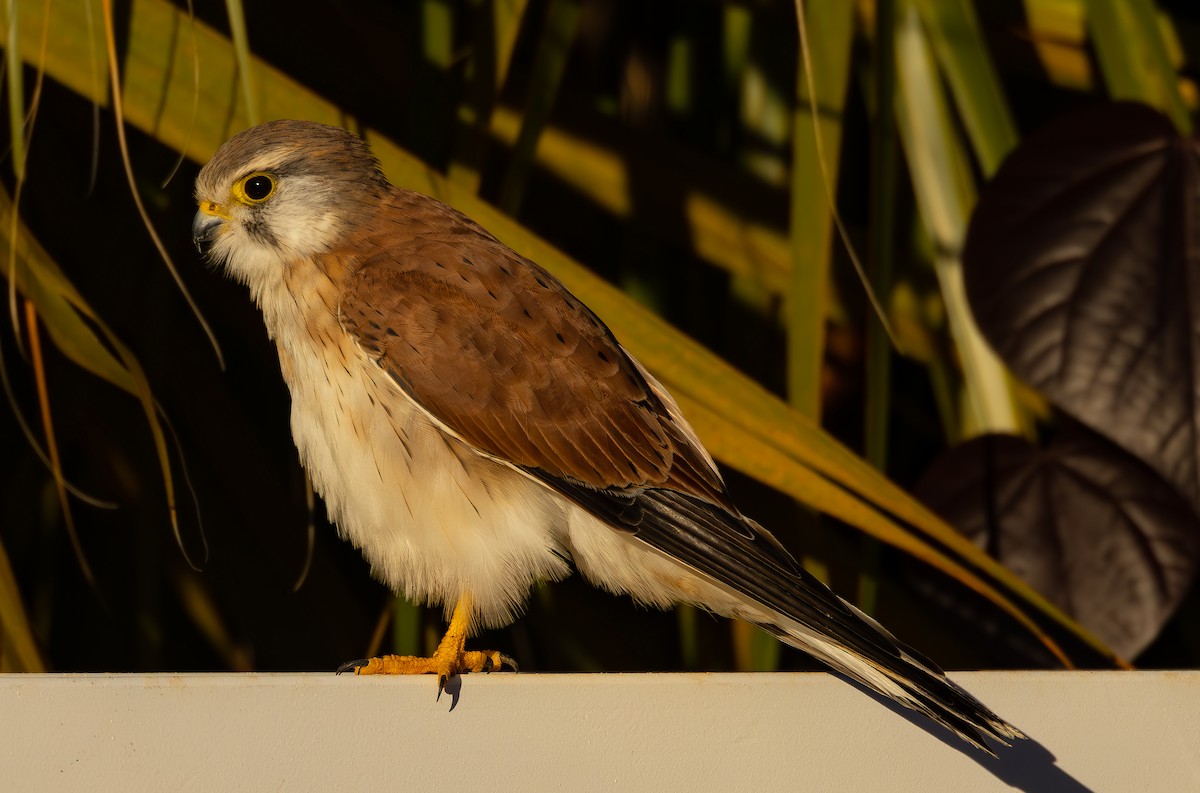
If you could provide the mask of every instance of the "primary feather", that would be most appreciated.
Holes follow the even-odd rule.
[[[515,617],[536,582],[569,574],[568,558],[590,582],[657,607],[688,603],[754,623],[834,669],[932,718],[986,751],[985,735],[1003,742],[1022,735],[876,623],[810,576],[769,533],[736,509],[714,464],[666,390],[619,344],[607,327],[554,277],[445,204],[387,183],[364,142],[340,129],[306,122],[278,121],[244,131],[223,146],[197,177],[197,240],[252,292],[279,351],[282,372],[292,394],[292,429],[301,457],[340,531],[360,548],[380,578],[411,599],[449,606],[470,592],[474,626],[503,625]],[[255,173],[271,179],[271,196],[254,201],[239,184]]]

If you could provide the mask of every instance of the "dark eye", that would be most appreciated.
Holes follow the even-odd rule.
[[[273,191],[275,185],[273,180],[270,176],[263,174],[259,174],[249,177],[244,184],[244,191],[247,198],[252,201],[262,201],[269,197]]]

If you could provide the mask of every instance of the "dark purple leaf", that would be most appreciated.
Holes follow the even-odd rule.
[[[1197,407],[1200,396],[1200,257],[1197,142],[1180,136],[1166,117],[1137,103],[1114,103],[1072,115],[1029,137],[1007,160],[984,191],[970,226],[963,259],[968,297],[982,332],[1014,372],[1066,411],[1144,460],[1172,483],[1200,510]]]
[[[1139,461],[1084,427],[1062,432],[1046,450],[1039,450],[1018,436],[988,435],[955,447],[939,458],[923,478],[916,492],[938,513],[1124,657],[1134,657],[1154,638],[1190,585],[1200,556],[1200,522],[1177,492]]]

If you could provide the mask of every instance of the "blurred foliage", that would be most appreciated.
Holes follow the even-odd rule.
[[[810,75],[798,44],[796,10],[790,2],[617,2],[613,0],[424,0],[407,3],[195,3],[137,0],[59,9],[31,0],[7,4],[4,24],[10,128],[3,179],[21,210],[3,214],[13,321],[0,339],[14,409],[0,414],[0,661],[5,669],[153,669],[327,669],[381,647],[425,651],[440,631],[439,614],[396,604],[332,528],[319,524],[308,548],[305,482],[294,455],[277,358],[243,289],[197,264],[188,239],[196,165],[251,118],[301,117],[346,125],[367,135],[392,180],[450,202],[562,278],[670,388],[728,475],[736,501],[851,598],[865,563],[873,612],[907,641],[947,666],[1056,666],[1064,653],[1080,665],[1112,664],[1106,649],[905,493],[943,448],[984,431],[1032,432],[1046,410],[1038,397],[1016,387],[976,330],[964,298],[959,256],[976,193],[1021,135],[1066,110],[1108,96],[1141,98],[1183,124],[1197,99],[1189,54],[1200,48],[1200,16],[1188,8],[1076,0],[811,2],[807,13]],[[515,655],[528,670],[809,667],[797,652],[767,653],[754,635],[695,613],[651,614],[572,579],[534,593],[526,618],[481,640]],[[833,195],[849,241],[864,255],[905,354],[887,353],[827,205]],[[1187,667],[1200,659],[1200,639],[1188,618],[1200,605],[1187,600],[1141,661]],[[144,228],[124,176],[124,147],[147,215],[181,272],[178,286]],[[182,542],[204,571],[193,571],[170,537],[174,498],[163,480],[196,497],[178,508]],[[223,371],[181,285],[199,306],[226,356]],[[108,509],[55,497],[68,484],[118,506]],[[179,434],[168,458],[149,392]],[[120,87],[127,145],[118,141],[109,77]],[[45,254],[42,268],[22,264],[21,234]],[[23,272],[58,273],[40,296]],[[41,417],[33,444],[14,416]],[[796,500],[819,508],[827,517],[797,516]],[[73,514],[82,556],[73,550],[65,509]],[[31,325],[55,342],[33,350]],[[37,454],[50,445],[62,476]],[[41,433],[52,410],[55,444]]]
[[[980,329],[1013,372],[1054,406],[1058,418],[1035,446],[1002,434],[954,447],[934,466],[956,472],[923,493],[927,501],[1124,656],[1136,656],[1151,641],[1191,586],[1200,556],[1200,473],[1196,453],[1200,430],[1195,345],[1200,320],[1195,309],[1197,198],[1200,194],[1200,141],[1182,135],[1168,116],[1139,102],[1106,102],[1063,115],[1026,137],[986,185],[972,218],[963,254],[965,291]]]

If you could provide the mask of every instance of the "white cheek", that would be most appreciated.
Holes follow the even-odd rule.
[[[288,260],[310,257],[326,252],[336,246],[344,231],[345,218],[339,220],[339,198],[324,181],[313,177],[296,175],[283,180],[274,196],[263,207],[262,218],[279,248],[281,256]]]
[[[308,257],[330,250],[339,233],[339,225],[332,212],[294,213],[273,213],[271,219],[271,229],[281,248],[289,252],[291,257]]]

